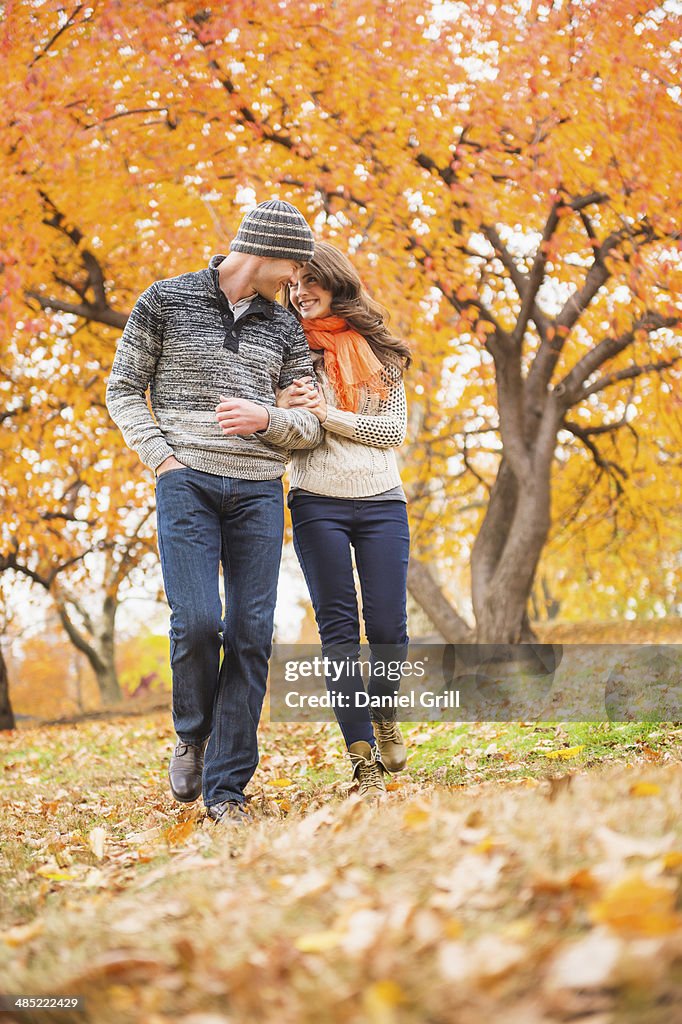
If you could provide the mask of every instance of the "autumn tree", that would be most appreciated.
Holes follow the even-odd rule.
[[[584,499],[642,509],[656,508],[660,481],[677,469],[669,460],[679,429],[677,358],[679,169],[676,162],[678,21],[671,4],[625,0],[491,5],[477,1],[429,7],[415,0],[370,5],[356,0],[337,5],[245,1],[215,8],[183,2],[137,7],[126,2],[47,10],[20,3],[7,5],[3,151],[9,162],[6,209],[0,237],[6,291],[2,308],[9,331],[37,338],[64,315],[77,325],[82,353],[96,352],[98,398],[117,332],[137,295],[152,279],[192,269],[226,244],[245,204],[277,193],[298,204],[323,236],[349,249],[369,287],[392,310],[394,327],[413,342],[416,369],[409,379],[413,414],[404,470],[412,501],[416,558],[410,585],[456,639],[466,627],[449,612],[427,562],[450,543],[471,551],[472,598],[479,640],[510,641],[529,636],[527,603],[552,525],[568,519],[575,501],[566,467],[589,458],[598,484]],[[626,438],[658,430],[660,447],[648,445],[647,486]],[[9,360],[7,386],[20,402]],[[609,455],[613,444],[621,445],[622,463]],[[618,533],[609,542],[611,552],[624,543]]]
[[[122,450],[99,393],[104,372],[92,353],[81,353],[77,334],[64,326],[49,336],[50,357],[55,378],[46,380],[47,357],[32,358],[48,339],[38,334],[36,348],[26,353],[19,348],[20,334],[10,339],[9,350],[14,346],[11,383],[20,393],[20,402],[11,396],[0,444],[3,458],[3,509],[0,557],[0,572],[28,579],[48,593],[68,638],[87,659],[95,675],[103,702],[114,703],[122,698],[115,664],[115,620],[121,597],[156,550],[152,526],[153,504],[147,486],[140,480],[136,458]]]

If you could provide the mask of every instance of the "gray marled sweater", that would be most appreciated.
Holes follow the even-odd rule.
[[[219,286],[217,269],[224,256],[213,256],[207,269],[154,283],[137,300],[119,342],[106,393],[107,408],[129,445],[145,464],[154,470],[171,454],[186,466],[208,473],[257,480],[273,479],[282,476],[291,449],[316,447],[324,435],[316,416],[306,411],[275,408],[275,388],[286,388],[298,375],[313,374],[308,345],[297,319],[280,305],[257,296],[246,313],[235,322],[225,296]],[[270,422],[266,430],[244,436],[224,435],[217,422],[215,408],[222,395],[248,399],[268,407]],[[148,386],[153,416],[145,400]]]

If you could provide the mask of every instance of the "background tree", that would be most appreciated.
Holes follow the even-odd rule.
[[[1,576],[3,569],[3,560],[0,558],[0,731],[11,730],[15,728],[16,723],[10,695],[9,674],[1,643],[6,631],[4,594],[1,582]]]
[[[182,2],[141,9],[125,2],[48,11],[22,3],[7,7],[3,147],[8,160],[6,216],[0,231],[5,291],[2,309],[10,332],[39,337],[65,314],[77,319],[81,361],[96,360],[98,396],[117,333],[139,290],[153,279],[190,269],[224,245],[238,223],[242,204],[277,193],[299,204],[322,235],[350,249],[367,285],[394,312],[394,327],[414,343],[411,444],[404,461],[424,603],[436,600],[428,561],[470,550],[473,606],[480,640],[514,640],[528,635],[527,603],[552,524],[570,521],[572,464],[589,454],[598,483],[585,497],[585,508],[629,503],[639,523],[658,505],[660,480],[678,468],[668,461],[679,433],[678,368],[674,331],[679,321],[677,246],[680,173],[677,165],[679,21],[671,4],[597,0],[590,4],[460,3],[424,9],[422,2],[312,6],[299,0],[279,5],[247,0],[223,10]],[[658,444],[627,451],[631,427],[641,439],[659,431]],[[662,533],[656,550],[669,558],[669,537]],[[620,444],[624,477],[609,453]],[[623,547],[617,531],[602,553]]]

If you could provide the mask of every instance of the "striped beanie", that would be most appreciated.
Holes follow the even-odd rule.
[[[233,240],[229,250],[272,258],[292,259],[298,262],[307,262],[312,259],[314,251],[313,234],[303,215],[291,204],[277,199],[272,199],[262,203],[245,215]]]

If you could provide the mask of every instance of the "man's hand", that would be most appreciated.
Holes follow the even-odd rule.
[[[294,379],[291,385],[279,392],[276,403],[278,407],[287,409],[296,408],[304,408],[311,412],[323,423],[327,415],[326,401],[322,392],[315,387],[310,376]]]
[[[156,476],[158,477],[167,471],[179,468],[185,468],[183,464],[178,461],[174,456],[169,456],[156,468]]]
[[[267,428],[269,424],[269,415],[266,407],[245,399],[221,397],[221,402],[216,408],[218,422],[224,434],[231,435],[247,435]]]

